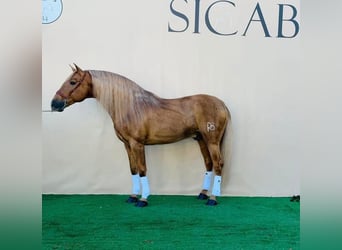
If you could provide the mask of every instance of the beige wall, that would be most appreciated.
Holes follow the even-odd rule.
[[[43,42],[43,77],[42,110],[48,110],[51,98],[71,71],[68,64],[74,62],[84,69],[100,69],[122,74],[135,81],[144,88],[166,98],[170,98],[199,93],[215,95],[225,101],[232,114],[232,131],[226,149],[231,148],[231,160],[225,165],[222,191],[223,195],[268,196],[289,196],[300,192],[301,145],[299,128],[303,122],[300,112],[306,83],[301,74],[300,56],[301,46],[300,34],[292,39],[276,39],[278,24],[278,2],[259,1],[272,38],[265,38],[260,22],[252,22],[246,36],[241,36],[256,5],[256,1],[244,1],[243,5],[237,2],[235,7],[222,5],[212,10],[211,22],[220,31],[238,30],[235,36],[217,36],[207,29],[203,18],[207,7],[215,1],[201,1],[200,16],[200,34],[194,34],[193,1],[175,1],[175,6],[189,17],[189,29],[181,33],[168,32],[168,23],[175,29],[184,28],[184,21],[170,13],[170,1],[147,0],[143,1],[107,1],[63,0],[63,15],[55,22],[42,26]],[[61,113],[43,112],[43,193],[129,193],[131,189],[130,174],[127,157],[122,143],[116,138],[111,121],[95,100],[88,100],[72,106]],[[196,142],[189,139],[174,144],[146,147],[147,161],[152,194],[198,194],[205,168]],[[284,1],[295,6],[300,14],[299,1]],[[291,33],[291,23],[284,24],[284,31]],[[296,19],[300,23],[299,15]]]

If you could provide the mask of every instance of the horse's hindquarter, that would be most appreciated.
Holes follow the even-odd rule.
[[[202,134],[206,132],[213,134],[219,134],[223,133],[230,118],[230,114],[228,109],[223,101],[213,96],[205,95],[196,95],[192,97],[197,101],[193,102],[197,104],[194,107],[194,111],[199,130]]]

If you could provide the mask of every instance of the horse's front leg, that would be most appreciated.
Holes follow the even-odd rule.
[[[130,167],[132,183],[132,192],[126,202],[130,203],[134,203],[138,202],[138,196],[141,192],[140,183],[140,179],[136,163],[135,162],[133,156],[133,152],[132,154],[131,149],[128,143],[125,143],[125,147],[128,155]]]
[[[141,207],[147,206],[148,204],[147,200],[150,193],[149,183],[146,174],[146,167],[145,156],[144,145],[135,141],[131,141],[126,145],[126,149],[128,154],[130,165],[132,177],[133,186],[132,193],[130,197],[126,202],[136,202],[136,206]],[[140,184],[141,186],[141,198],[142,199],[138,200],[137,196],[140,192]]]

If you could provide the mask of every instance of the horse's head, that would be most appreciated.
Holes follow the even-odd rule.
[[[70,77],[68,77],[61,87],[56,93],[51,102],[51,107],[52,111],[59,111],[59,112],[63,111],[65,107],[69,106],[76,102],[80,102],[89,97],[93,97],[91,76],[88,71],[84,71],[79,68],[75,63],[74,66],[75,67],[71,66],[73,72]]]

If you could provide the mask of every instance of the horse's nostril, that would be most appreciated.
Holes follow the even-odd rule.
[[[60,112],[64,110],[66,103],[66,101],[64,100],[58,100],[54,99],[53,101],[52,99],[51,106],[52,111],[58,111]]]

